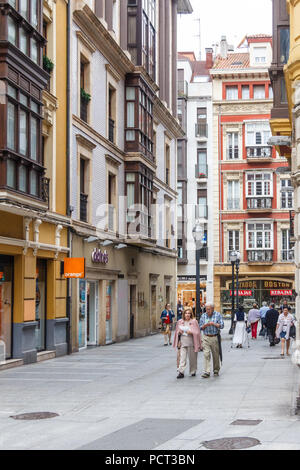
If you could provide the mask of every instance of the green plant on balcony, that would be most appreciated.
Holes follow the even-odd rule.
[[[85,103],[89,103],[91,99],[91,95],[88,93],[82,88],[81,89],[81,98]]]
[[[43,65],[44,71],[45,69],[50,75],[54,68],[54,64],[51,59],[44,55],[43,58]]]

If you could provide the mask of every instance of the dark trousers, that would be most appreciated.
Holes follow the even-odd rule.
[[[270,345],[274,345],[275,343],[275,338],[276,326],[271,328],[269,328],[271,327],[267,328],[267,334],[269,339]]]

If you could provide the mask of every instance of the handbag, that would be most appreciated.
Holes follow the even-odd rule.
[[[289,337],[291,338],[295,338],[296,336],[296,329],[295,325],[292,325],[290,328]]]

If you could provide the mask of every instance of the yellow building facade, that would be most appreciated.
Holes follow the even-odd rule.
[[[12,178],[7,170],[7,178],[6,187],[0,188],[0,367],[5,367],[34,362],[66,353],[68,340],[67,295],[67,282],[63,277],[62,260],[69,255],[68,241],[67,192],[66,182],[67,172],[67,6],[66,0],[41,0],[38,6],[40,15],[36,28],[46,40],[40,44],[38,68],[29,62],[24,67],[14,85],[12,72],[8,72],[7,93],[7,102],[9,103],[11,89],[15,90],[15,95],[27,100],[27,106],[40,114],[40,122],[25,107],[26,117],[26,126],[30,126],[28,134],[29,155],[23,160],[30,165],[28,186],[22,187],[21,170],[16,175],[16,185],[11,185]],[[37,158],[32,164],[34,148],[33,143],[37,128],[37,147],[40,152],[40,167],[42,176],[35,185],[33,174],[37,165]],[[46,87],[40,87],[38,95],[34,71],[43,78]],[[19,154],[23,137],[22,134],[19,138]],[[32,79],[31,83],[27,90],[25,84]],[[28,20],[32,25],[34,20],[31,15]],[[47,63],[50,68],[45,67],[45,56],[48,60]],[[30,67],[34,70],[30,79]]]

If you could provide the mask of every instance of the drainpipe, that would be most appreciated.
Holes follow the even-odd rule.
[[[66,155],[66,198],[67,216],[71,217],[72,214],[70,210],[70,161],[71,157],[70,152],[71,152],[70,145],[71,140],[70,135],[71,130],[70,125],[70,108],[71,104],[70,100],[71,88],[71,22],[72,13],[71,6],[71,0],[69,0],[67,6],[67,112]],[[67,316],[68,320],[67,327],[67,342],[68,354],[72,354],[72,327],[71,323],[72,319],[71,288],[71,282],[69,278],[67,281]],[[68,227],[68,246],[70,249],[69,255],[72,256],[72,235],[70,227]]]

